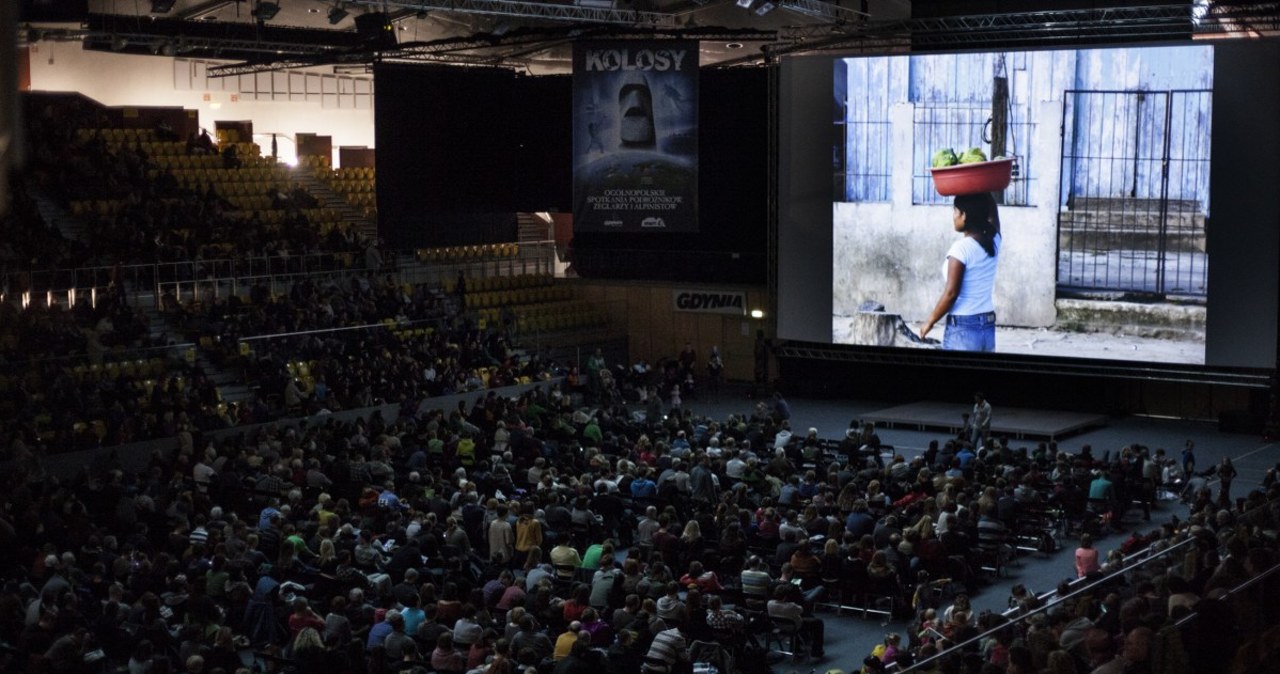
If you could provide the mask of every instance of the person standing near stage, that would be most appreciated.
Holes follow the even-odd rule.
[[[1220,483],[1219,504],[1225,508],[1229,508],[1231,504],[1230,495],[1231,485],[1238,473],[1229,457],[1222,457],[1216,473]]]
[[[1183,471],[1185,479],[1189,480],[1194,476],[1196,461],[1194,450],[1194,442],[1188,439],[1185,444],[1181,454]]]
[[[723,359],[720,353],[718,346],[713,346],[710,353],[707,364],[708,376],[708,392],[718,400],[718,395],[723,374],[724,364]]]
[[[753,351],[754,367],[754,383],[753,394],[758,394],[762,396],[767,393],[769,382],[769,358],[772,347],[763,330],[757,330]]]
[[[975,450],[980,446],[979,441],[985,441],[989,434],[992,414],[992,407],[981,392],[976,392],[974,396],[974,405],[970,417],[970,441]]]

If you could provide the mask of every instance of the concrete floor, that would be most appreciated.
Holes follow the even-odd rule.
[[[1076,358],[1125,360],[1162,363],[1203,365],[1205,361],[1205,345],[1203,339],[1171,339],[1118,335],[1101,332],[1084,332],[1045,328],[1021,328],[996,326],[996,347],[997,353]],[[833,342],[837,344],[857,343],[849,330],[849,321],[836,316],[833,325]],[[910,343],[899,339],[892,346],[914,348],[940,348],[940,345],[930,346]],[[946,327],[936,325],[929,338],[941,341]],[[907,322],[907,326],[913,333],[918,334],[922,324]]]

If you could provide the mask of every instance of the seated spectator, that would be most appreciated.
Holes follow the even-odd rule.
[[[811,657],[822,658],[825,652],[824,645],[825,636],[823,620],[806,614],[805,609],[799,604],[789,600],[787,587],[779,587],[774,594],[774,598],[767,603],[767,613],[771,619],[777,619],[788,620],[795,624],[800,636],[809,645]]]
[[[568,623],[566,630],[557,637],[553,653],[553,658],[558,661],[568,657],[573,647],[579,640],[582,629],[582,622],[575,620]]]
[[[430,657],[430,665],[439,674],[464,672],[466,667],[466,655],[461,651],[455,649],[451,635],[446,633],[439,636],[436,642],[436,646]]]

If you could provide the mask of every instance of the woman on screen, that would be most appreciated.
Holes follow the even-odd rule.
[[[943,267],[945,287],[930,316],[921,329],[920,338],[925,339],[936,323],[946,316],[946,326],[942,348],[950,350],[995,351],[995,318],[993,292],[997,263],[1002,240],[999,223],[998,209],[994,197],[989,193],[958,195],[954,200],[953,227],[964,236],[953,243],[948,251]]]

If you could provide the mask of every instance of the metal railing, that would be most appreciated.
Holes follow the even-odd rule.
[[[17,374],[29,370],[34,367],[51,367],[70,368],[83,367],[106,371],[121,366],[149,361],[156,358],[161,358],[168,361],[191,360],[191,350],[195,347],[194,343],[185,342],[152,347],[126,348],[105,348],[99,352],[92,353],[85,352],[54,356],[29,358],[7,361],[0,365],[0,373],[9,374]]]
[[[1133,572],[1157,561],[1169,561],[1177,553],[1185,554],[1196,547],[1199,540],[1191,535],[1166,548],[1153,552],[1150,547],[1126,557],[1119,567],[1100,578],[1079,580],[1068,594],[1059,597],[1055,591],[1043,597],[1043,604],[1037,608],[1013,617],[1009,621],[949,647],[933,656],[923,659],[900,671],[904,673],[934,670],[933,664],[940,664],[947,659],[963,653],[968,647],[976,645],[1002,631],[1013,628],[1038,614],[1046,613],[1067,601],[1081,596],[1098,588],[1114,582],[1117,578]],[[1239,515],[1237,519],[1242,522],[1267,517],[1269,501]],[[1003,614],[1007,617],[1018,612],[1015,608]]]
[[[554,242],[520,243],[518,253],[514,256],[444,262],[427,262],[419,260],[411,253],[397,265],[401,281],[416,284],[444,285],[453,282],[460,270],[467,278],[479,277],[529,275],[554,275],[556,252]]]
[[[160,297],[169,292],[176,301],[204,300],[243,293],[255,284],[266,283],[273,291],[300,278],[337,277],[394,271],[402,282],[417,284],[451,282],[460,269],[466,276],[493,276],[527,274],[553,274],[555,269],[555,243],[521,243],[519,253],[513,257],[424,263],[417,261],[412,251],[384,252],[383,260],[395,262],[376,269],[365,268],[365,255],[361,252],[310,253],[285,256],[255,256],[124,265],[95,266],[64,269],[11,269],[0,272],[0,286],[3,290],[3,299],[27,304],[72,306],[82,297],[96,304],[97,298],[113,286],[122,290],[125,303],[136,306],[158,306]]]
[[[445,319],[435,318],[410,321],[386,323],[387,322],[298,331],[286,333],[272,333],[240,337],[239,342],[244,343],[263,342],[323,334],[352,334],[356,331],[366,330],[387,329],[392,331],[409,330],[428,327],[439,329],[445,325]]]

